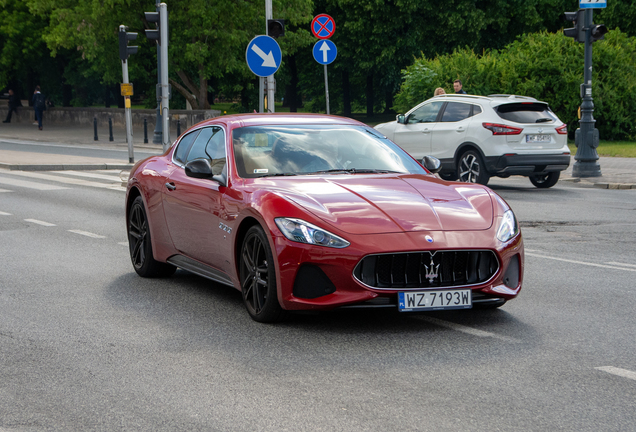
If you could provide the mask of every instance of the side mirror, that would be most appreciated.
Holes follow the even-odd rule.
[[[213,171],[209,160],[204,158],[198,158],[188,162],[185,166],[185,170],[186,176],[194,178],[205,179],[211,179],[217,182],[222,186],[227,186],[226,180],[226,176],[224,174],[216,175],[213,174]]]
[[[406,116],[402,114],[400,114],[396,116],[396,120],[398,124],[406,124]]]
[[[434,157],[430,156],[425,156],[422,160],[422,164],[426,169],[432,173],[438,173],[441,169],[441,161],[438,159]]]

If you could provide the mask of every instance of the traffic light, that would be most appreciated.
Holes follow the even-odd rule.
[[[602,24],[593,24],[590,30],[590,42],[594,42],[598,40],[602,40],[604,39],[604,35],[608,32],[608,30],[606,26]]]
[[[285,30],[285,20],[279,19],[269,19],[267,23],[268,27],[268,36],[275,38],[279,37],[284,36]]]
[[[138,46],[128,46],[128,41],[137,39],[137,33],[130,33],[126,31],[128,27],[122,25],[119,29],[119,55],[121,60],[124,61],[132,54],[136,54],[138,51]]]
[[[145,12],[145,18],[147,22],[156,24],[156,29],[146,29],[145,34],[147,38],[152,40],[156,40],[159,45],[163,45],[162,28],[162,20],[166,23],[165,36],[167,39],[167,16],[164,21],[161,16],[162,10],[160,7],[159,12]],[[164,13],[167,14],[167,8]]]
[[[576,27],[564,29],[563,32],[565,36],[574,38],[578,42],[585,42],[584,16],[585,12],[583,9],[580,9],[576,12],[565,12],[562,16],[564,20],[573,22]]]

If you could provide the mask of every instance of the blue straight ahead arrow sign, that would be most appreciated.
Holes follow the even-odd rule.
[[[261,77],[266,77],[275,73],[280,66],[282,58],[282,52],[277,42],[271,37],[265,35],[261,35],[254,38],[248,45],[246,52],[246,59],[248,66],[253,73]]]
[[[321,40],[314,45],[313,52],[314,59],[319,63],[325,65],[332,63],[335,59],[337,55],[337,49],[334,43],[329,40]]]

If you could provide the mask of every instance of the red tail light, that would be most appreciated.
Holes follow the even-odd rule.
[[[483,127],[491,131],[495,135],[517,135],[521,133],[523,129],[521,128],[514,127],[501,124],[489,123],[482,123]]]
[[[563,124],[562,126],[556,128],[556,132],[559,134],[567,134],[568,132],[567,128],[567,124]]]

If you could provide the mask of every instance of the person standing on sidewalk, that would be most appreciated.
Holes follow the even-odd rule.
[[[38,85],[35,90],[32,100],[36,118],[38,122],[39,131],[43,129],[42,122],[43,116],[43,112],[46,108],[46,102],[45,97],[40,91],[40,86]]]
[[[453,84],[454,88],[456,94],[467,94],[465,90],[463,90],[463,85],[461,81],[462,80],[456,79]]]
[[[8,105],[9,109],[8,114],[6,118],[3,122],[4,123],[10,123],[12,115],[13,112],[17,113],[17,109],[20,105],[21,107],[21,102],[17,95],[15,95],[14,91],[11,89],[8,90],[9,94]]]

